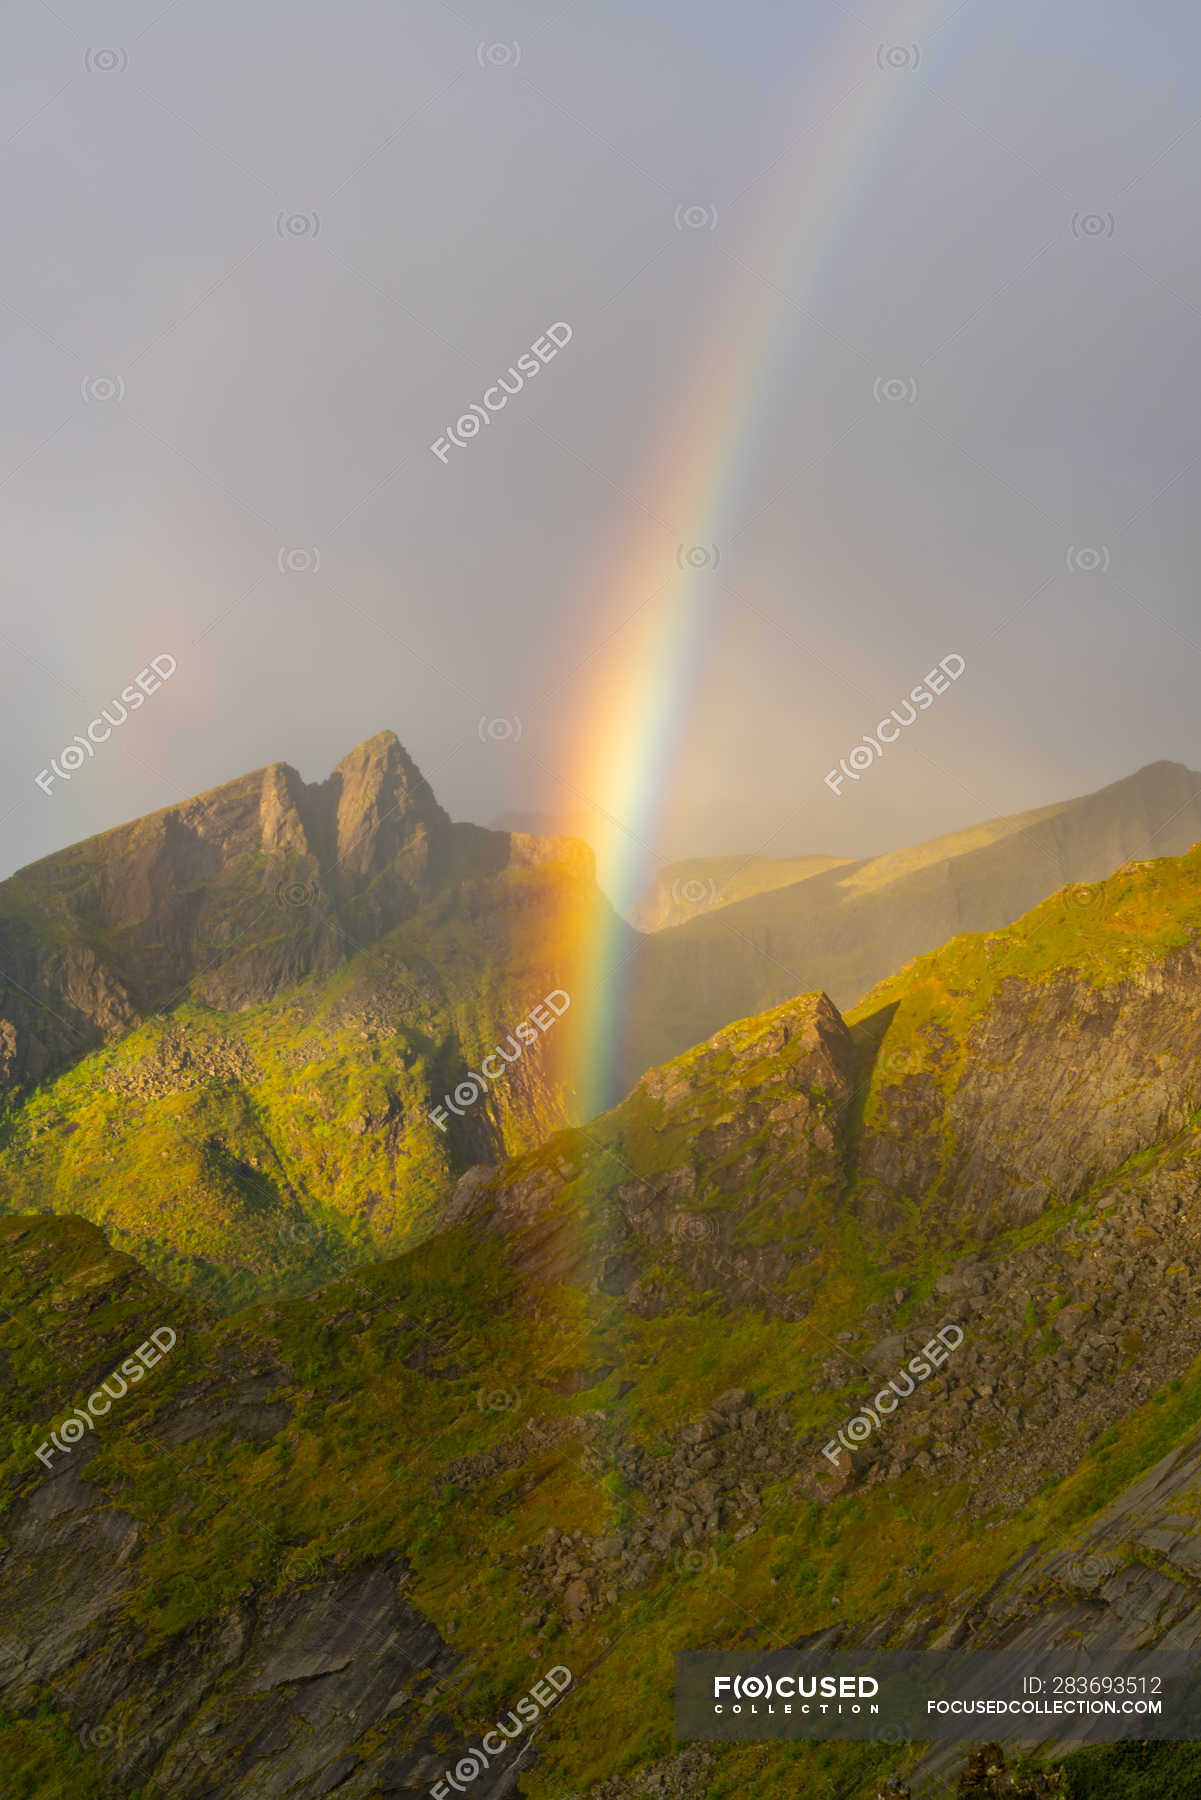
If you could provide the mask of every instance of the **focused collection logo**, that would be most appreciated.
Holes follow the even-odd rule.
[[[927,1380],[964,1340],[964,1333],[958,1325],[950,1324],[943,1327],[875,1396],[874,1405],[864,1405],[862,1411],[851,1418],[823,1448],[822,1454],[837,1468],[839,1464],[839,1445],[849,1452],[866,1441],[881,1424],[881,1416],[896,1411],[900,1401],[913,1393],[917,1383]],[[953,1342],[948,1342],[948,1334],[956,1334]]]
[[[66,1455],[90,1431],[95,1430],[95,1418],[108,1413],[113,1402],[124,1397],[129,1387],[140,1381],[150,1368],[168,1354],[178,1340],[173,1328],[163,1326],[155,1329],[144,1343],[101,1383],[86,1401],[51,1431],[50,1437],[34,1453],[48,1468],[54,1450]]]
[[[507,1752],[514,1741],[547,1710],[553,1706],[572,1681],[571,1671],[561,1665],[556,1665],[534,1684],[529,1693],[516,1703],[507,1716],[482,1736],[479,1745],[470,1747],[429,1791],[431,1800],[449,1800],[452,1792],[461,1794]]]
[[[777,1700],[782,1703],[785,1713],[791,1712],[793,1702],[800,1702],[799,1710],[806,1714],[810,1709],[808,1701],[816,1701],[818,1710],[824,1713],[846,1701],[854,1712],[861,1712],[858,1701],[873,1700],[879,1691],[879,1680],[873,1676],[858,1674],[831,1675],[751,1673],[731,1675],[718,1674],[713,1680],[714,1713],[721,1714],[724,1704],[729,1704],[733,1713],[739,1714],[746,1703],[754,1711],[760,1701],[772,1707]],[[870,1709],[878,1713],[878,1705]]]
[[[563,989],[554,989],[507,1036],[506,1040],[481,1060],[479,1072],[468,1070],[467,1079],[457,1084],[452,1094],[445,1094],[443,1104],[430,1110],[427,1115],[444,1134],[448,1127],[448,1113],[459,1117],[489,1090],[489,1082],[494,1083],[508,1074],[507,1066],[519,1061],[528,1045],[537,1043],[540,1032],[545,1033],[570,1006],[571,998]]]
[[[483,391],[482,404],[474,403],[428,447],[444,465],[453,447],[461,449],[480,432],[481,425],[490,425],[493,414],[500,412],[523,388],[527,379],[531,379],[563,349],[573,336],[573,328],[564,321],[556,321],[540,336],[493,385]]]
[[[966,666],[964,658],[957,653],[952,653],[942,659],[911,691],[899,710],[894,707],[888,716],[877,724],[874,734],[868,734],[824,778],[825,783],[837,797],[841,797],[841,789],[846,779],[858,781],[862,775],[884,752],[884,748],[898,739],[903,729],[916,721],[919,711],[924,711],[962,675]]]
[[[78,734],[46,768],[36,774],[33,780],[49,795],[54,779],[69,781],[88,759],[94,758],[96,745],[107,741],[115,728],[125,723],[129,716],[143,705],[147,696],[153,693],[175,673],[178,665],[172,656],[164,652],[155,658],[133,678],[133,682],[122,690],[120,696],[109,704],[117,717],[110,716],[109,705],[102,708],[99,716],[88,723],[84,734]]]

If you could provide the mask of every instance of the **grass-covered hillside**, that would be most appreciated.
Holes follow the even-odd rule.
[[[534,1038],[481,1098],[437,1125],[429,1114],[554,989],[578,995],[577,960],[598,897],[568,870],[550,865],[460,883],[330,973],[309,975],[275,998],[227,1012],[187,996],[166,1016],[154,1014],[56,1076],[10,1099],[0,1142],[0,1194],[6,1207],[82,1214],[166,1278],[223,1304],[296,1286],[413,1242],[463,1167],[532,1144],[570,1116],[570,1050],[577,1028],[570,1006],[546,1031],[526,1025]]]
[[[42,861],[0,885],[0,1207],[82,1214],[176,1285],[227,1306],[263,1294],[297,1292],[330,1273],[413,1242],[461,1169],[531,1145],[571,1117],[573,1048],[581,1012],[581,958],[607,912],[585,846],[452,825],[392,733],[359,747],[317,788],[280,764]],[[461,1086],[478,1096],[453,1111],[443,1101]],[[480,1091],[481,1059],[500,1075]]]
[[[810,987],[859,993],[867,965],[851,980],[844,951],[881,970],[980,911],[1002,922],[1072,869],[1105,870],[1132,844],[1192,829],[1194,814],[1177,793],[1188,771],[1162,763],[1100,794],[863,863],[835,866],[742,902],[738,883],[776,877],[725,867],[730,904],[644,938],[611,916],[584,845],[453,825],[392,733],[383,732],[354,751],[319,785],[278,764],[49,857],[0,884],[0,1208],[80,1213],[173,1284],[223,1306],[292,1293],[419,1238],[464,1169],[531,1147],[580,1115],[572,1085],[579,1046],[611,1001],[590,992],[592,948],[603,935],[627,1012],[619,1022],[623,1086],[718,1029]],[[944,1026],[938,956],[858,1011],[855,1036],[870,1047],[904,992],[872,1081],[866,1134],[852,1156],[855,1204],[900,1227],[914,1193],[939,1190],[966,1243],[976,1227],[959,1202],[976,1178],[953,1150],[965,1108],[978,1159],[987,1154],[983,1115],[1014,1109],[1009,1160],[1000,1144],[983,1183],[1004,1216],[1036,1211],[1073,1175],[1104,1163],[1103,1132],[1134,1148],[1156,1120],[1124,1117],[1122,1094],[1095,1093],[1095,1121],[1048,1166],[1046,1145],[1023,1147],[1025,1087],[1005,1076],[1003,1094],[990,1090],[991,1048],[958,1083],[966,1044],[934,1046],[938,1031],[968,1033],[1001,979],[1000,939],[960,978],[969,996]],[[520,1028],[534,1037],[477,1099],[439,1114],[447,1095],[478,1093],[481,1062]],[[1045,950],[1055,969],[1090,926],[1075,888]],[[1068,1053],[1051,1014],[1021,1025],[1045,1075]],[[555,990],[571,1003],[545,1034],[528,1020]],[[1024,968],[1030,952],[1008,948],[1005,967]]]
[[[305,1298],[263,1302],[220,1319],[189,1312],[81,1221],[14,1216],[0,1223],[6,1438],[0,1748],[36,1800],[68,1755],[82,1794],[378,1797],[425,1793],[547,1669],[573,1677],[514,1760],[515,1793],[537,1800],[627,1800],[646,1792],[709,1800],[755,1793],[868,1800],[888,1781],[919,1780],[922,1744],[683,1746],[672,1739],[672,1656],[677,1649],[782,1644],[818,1631],[920,1641],[962,1625],[1143,1642],[1201,1636],[1193,1521],[1201,1510],[1201,1235],[1188,984],[1201,866],[1189,858],[1121,873],[1086,904],[1067,893],[1007,934],[959,942],[905,974],[850,1027],[821,995],[742,1022],[644,1079],[621,1107],[504,1165],[464,1176],[430,1236],[400,1257],[347,1272]],[[1187,1748],[1062,1758],[1029,1792],[1168,1800],[1198,1777]],[[154,1325],[176,1328],[179,1347],[69,1456],[37,1460],[48,1431]],[[891,1373],[950,1323],[962,1342],[862,1447],[831,1462],[822,1449]],[[908,1163],[895,1109],[916,1082],[932,1125]],[[1041,1041],[1020,1039],[1046,1012],[1076,1060],[1040,1074]],[[1101,1129],[1087,1124],[1103,1091],[1115,1095]],[[964,1086],[985,1079],[991,1108]],[[1020,1204],[1002,1199],[1017,1168]]]

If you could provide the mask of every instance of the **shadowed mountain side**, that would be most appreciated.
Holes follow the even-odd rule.
[[[1100,881],[1127,860],[1179,854],[1201,838],[1201,776],[1178,764],[1160,761],[1098,792],[1029,815],[1031,822],[999,821],[982,831],[1017,824],[990,843],[927,862],[921,847],[838,868],[695,918],[641,942],[627,977],[633,1000],[619,1091],[627,1091],[643,1070],[700,1041],[730,1020],[775,1006],[789,995],[821,987],[844,1009],[908,960],[963,932],[1002,928],[1065,883]]]

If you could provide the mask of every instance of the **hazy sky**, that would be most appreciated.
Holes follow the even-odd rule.
[[[317,780],[357,741],[393,727],[454,816],[485,822],[514,809],[578,816],[598,801],[658,851],[868,852],[1101,785],[1157,758],[1200,761],[1197,519],[1201,514],[1201,232],[1201,18],[1195,6],[1091,0],[925,0],[912,4],[436,4],[131,4],[113,9],[38,0],[3,9],[0,516],[4,538],[1,871],[276,759]],[[965,671],[836,795],[823,780],[943,657]],[[34,780],[156,656],[178,668],[69,778]],[[497,378],[560,320],[572,336],[520,391],[498,402]]]

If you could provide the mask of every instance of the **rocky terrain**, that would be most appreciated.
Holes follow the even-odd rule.
[[[898,962],[965,925],[1002,925],[1065,878],[1107,874],[1126,856],[1179,845],[1201,828],[1200,778],[1163,763],[1099,794],[856,864],[822,858],[681,865],[660,898],[684,922],[643,937],[612,916],[583,843],[453,824],[394,735],[386,731],[357,748],[320,784],[279,763],[44,860],[0,885],[0,1207],[82,1213],[169,1283],[223,1307],[301,1291],[368,1258],[398,1252],[427,1233],[463,1172],[527,1150],[580,1118],[579,1055],[601,1004],[593,947],[603,935],[629,979],[612,1102],[644,1073],[731,1023],[814,988],[845,1004]],[[892,1112],[865,1141],[856,1204],[866,1211],[936,1176],[953,1214],[976,1168],[943,1169],[938,1067],[923,1061],[880,1103]],[[1011,1078],[1012,1040],[1032,1047],[1065,1090],[1076,1080],[1049,994],[1039,994],[1039,1018],[1000,1013],[953,1105],[979,1111],[1021,1142],[1026,1089]],[[999,1208],[1039,1207],[1114,1101],[1098,1091],[1094,1121],[1050,1160],[1033,1145],[1021,1178],[1003,1160],[990,1175]],[[479,1065],[554,990],[571,1000],[562,1020],[482,1094]],[[1165,1080],[1140,1087],[1140,1107],[1174,1106]],[[1120,1002],[1131,1041],[1155,1025],[1153,995],[1145,1021]],[[1086,1028],[1097,1035],[1117,1028],[1104,1000]],[[444,1107],[457,1088],[477,1096],[467,1107]],[[888,1057],[913,1054],[891,1030]],[[1077,1002],[1070,982],[1061,995],[1066,1019]],[[1128,1120],[1132,1143],[1155,1121]],[[1188,985],[1185,963],[1164,978]]]
[[[904,1795],[1155,1797],[1189,1792],[1201,1773],[1190,1745],[1041,1746],[1032,1772],[1017,1752],[908,1743],[682,1744],[672,1740],[673,1653],[686,1648],[949,1643],[1046,1658],[1062,1643],[1197,1650],[1201,1437],[1198,990],[1201,854],[1124,868],[1087,896],[1069,887],[1005,932],[958,940],[887,981],[847,1018],[820,993],[736,1024],[640,1081],[621,1107],[521,1155],[464,1170],[424,1239],[397,1259],[356,1267],[311,1294],[218,1314],[175,1295],[81,1219],[16,1214],[0,1222],[0,1338],[7,1426],[0,1566],[0,1763],[18,1793],[135,1799],[426,1795],[453,1774],[471,1794],[549,1800],[720,1800],[751,1792],[847,1800]],[[52,1435],[119,1361],[166,1324],[178,1347],[73,1447],[53,1451]],[[869,1431],[858,1427],[892,1377],[926,1353],[925,1371]],[[172,1038],[140,1079],[192,1079],[191,1051]]]

